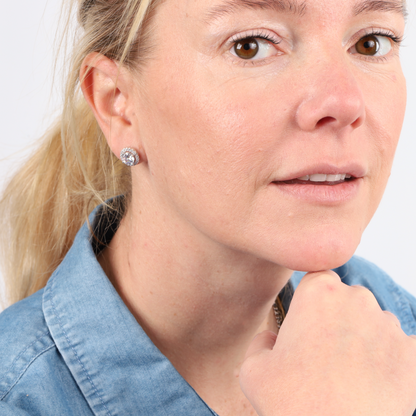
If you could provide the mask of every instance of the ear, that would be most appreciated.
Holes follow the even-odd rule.
[[[101,54],[95,53],[91,53],[83,61],[80,72],[81,88],[85,98],[92,110],[99,125],[107,140],[109,147],[118,158],[123,147],[132,147],[139,151],[140,147],[138,131],[135,128],[135,123],[133,122],[134,110],[131,106],[133,102],[132,97],[131,75],[126,69],[120,68],[119,64]],[[143,160],[143,154],[139,155]]]

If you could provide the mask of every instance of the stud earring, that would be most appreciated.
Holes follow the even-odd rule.
[[[126,165],[130,167],[136,165],[140,163],[140,158],[138,154],[134,149],[128,147],[121,149],[120,157],[121,161]]]

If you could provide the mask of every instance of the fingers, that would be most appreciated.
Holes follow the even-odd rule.
[[[270,331],[264,331],[255,337],[250,344],[245,356],[247,358],[260,352],[266,350],[272,350],[275,344],[277,338],[276,334]]]
[[[304,276],[299,284],[298,289],[313,298],[313,295],[326,294],[332,294],[333,298],[337,297],[338,301],[342,299],[340,297],[343,292],[346,301],[353,298],[357,304],[361,304],[362,307],[374,307],[382,311],[373,293],[366,287],[359,285],[353,285],[349,286],[342,282],[341,278],[332,270],[325,270],[327,271],[309,272]],[[396,320],[396,324],[400,324],[396,317],[392,314],[392,319]]]
[[[302,313],[303,308],[308,308],[310,320],[326,319],[327,325],[337,323],[331,321],[329,316],[325,317],[328,311],[331,314],[338,313],[343,316],[346,314],[351,318],[350,325],[370,317],[374,322],[378,321],[380,325],[396,327],[401,330],[401,324],[397,317],[389,311],[382,311],[377,300],[372,292],[368,289],[360,285],[355,285],[349,286],[343,283],[340,278],[334,271],[324,271],[307,273],[301,281],[292,300],[291,309],[298,313]],[[344,319],[344,323],[348,322]]]
[[[303,310],[307,310],[311,313],[317,315],[326,310],[329,310],[329,303],[337,299],[337,303],[340,299],[340,297],[343,293],[343,298],[347,299],[347,295],[344,290],[347,286],[342,283],[340,277],[334,272],[330,270],[325,271],[311,272],[304,275],[295,291],[286,320],[290,318],[291,312],[302,313]],[[315,320],[319,318],[314,315]],[[312,315],[309,319],[313,320]]]
[[[386,319],[400,329],[401,329],[401,324],[398,318],[394,314],[389,311],[382,311],[380,307],[372,292],[368,289],[360,285],[352,285],[351,288],[352,288],[359,292],[361,296],[367,298],[367,302],[371,302],[375,305],[377,305],[377,309],[380,309],[380,310],[383,314],[385,318]]]

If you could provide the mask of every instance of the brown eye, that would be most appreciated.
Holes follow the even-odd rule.
[[[377,36],[373,35],[369,35],[360,39],[355,46],[356,52],[363,55],[372,56],[376,55],[380,48],[380,44]]]
[[[250,59],[254,58],[257,54],[259,50],[259,45],[256,39],[254,38],[246,38],[239,41],[234,45],[234,49],[235,53],[239,58],[244,59]]]

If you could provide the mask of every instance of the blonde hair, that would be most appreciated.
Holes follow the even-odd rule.
[[[78,22],[68,74],[62,115],[43,137],[39,148],[20,171],[11,179],[0,201],[0,252],[8,304],[21,300],[45,286],[49,277],[62,260],[70,247],[78,230],[93,207],[111,197],[130,192],[131,183],[129,171],[111,152],[92,112],[80,92],[79,70],[84,59],[90,52],[97,52],[121,63],[128,68],[138,70],[149,52],[150,21],[159,0],[70,0],[64,13],[67,40],[73,11],[77,10]]]

